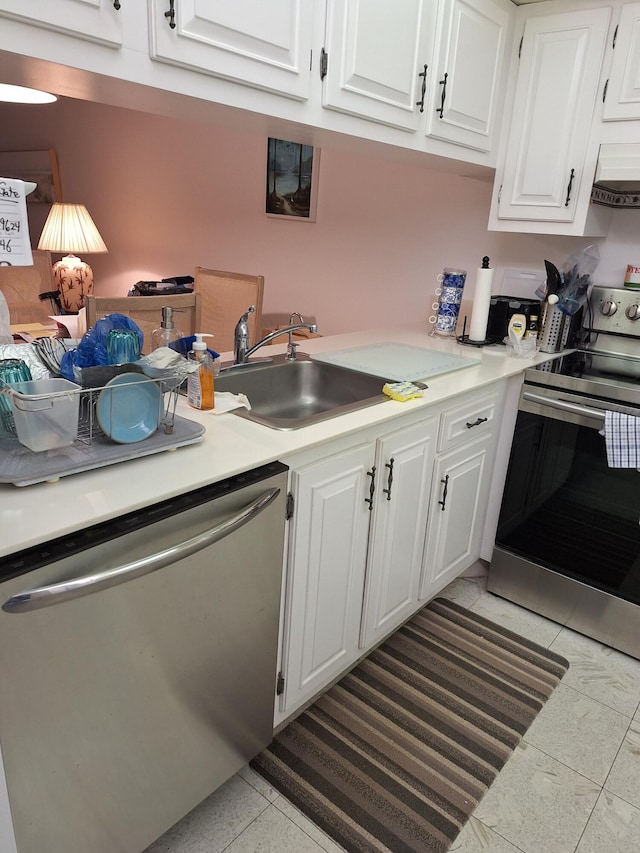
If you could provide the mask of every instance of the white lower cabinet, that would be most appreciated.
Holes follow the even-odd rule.
[[[442,456],[437,460],[433,480],[433,499],[427,535],[420,598],[425,599],[432,597],[458,576],[476,560],[480,552],[484,518],[490,485],[490,471],[493,458],[493,438],[488,434],[483,437]]]
[[[422,417],[415,414],[396,429],[369,428],[351,439],[346,438],[288,461],[292,469],[291,482],[293,513],[290,523],[279,684],[275,720],[277,726],[321,692],[476,560],[480,554],[502,395],[495,386],[481,394],[466,395],[445,406],[422,409]]]
[[[374,462],[374,444],[368,442],[330,456],[293,472],[291,484],[294,506],[290,533],[285,610],[285,640],[281,707],[288,711],[300,706],[356,661],[360,653],[359,639],[370,511],[367,503]]]
[[[415,611],[418,600],[425,534],[431,488],[431,475],[435,456],[438,422],[435,417],[411,427],[402,429],[379,440],[376,458],[376,488],[370,536],[361,632],[361,647],[367,649],[384,638]]]

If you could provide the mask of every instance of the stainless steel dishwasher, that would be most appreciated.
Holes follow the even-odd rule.
[[[0,740],[18,853],[139,853],[225,781],[271,740],[285,519],[286,466],[274,463],[250,472],[0,560],[2,607],[0,614]]]

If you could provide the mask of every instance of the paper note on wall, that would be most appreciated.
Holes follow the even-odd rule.
[[[26,203],[27,188],[24,182],[19,179],[0,178],[0,265],[13,266],[32,266],[33,262],[29,232]]]

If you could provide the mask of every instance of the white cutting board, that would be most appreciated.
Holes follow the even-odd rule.
[[[411,381],[430,378],[466,367],[478,364],[479,360],[447,353],[429,350],[398,343],[385,342],[325,353],[318,353],[311,355],[311,359],[396,381]]]

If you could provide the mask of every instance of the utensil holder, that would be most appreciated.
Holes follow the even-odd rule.
[[[546,302],[545,314],[539,339],[539,344],[538,349],[543,352],[550,353],[560,352],[565,347],[569,331],[570,323],[570,319],[557,305],[550,305]]]

